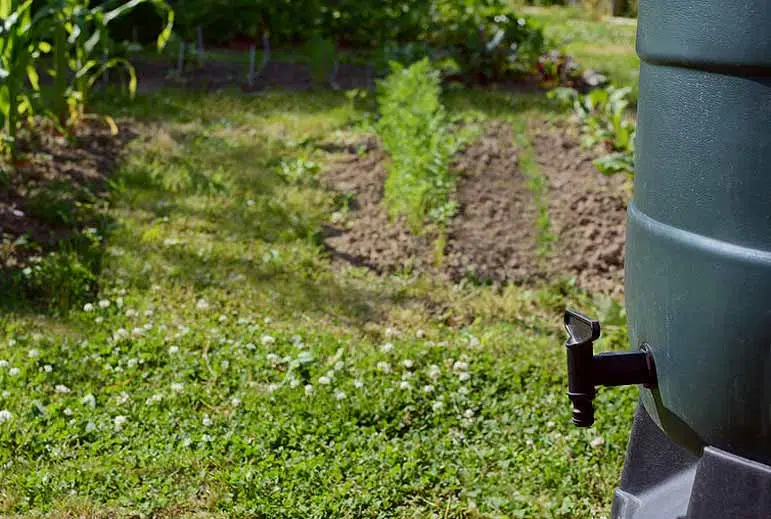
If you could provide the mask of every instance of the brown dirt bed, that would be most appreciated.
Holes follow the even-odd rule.
[[[107,197],[107,178],[114,168],[121,146],[135,134],[127,123],[121,123],[119,135],[112,135],[106,124],[100,121],[86,121],[71,138],[59,135],[52,129],[43,129],[33,139],[20,142],[18,162],[13,169],[8,163],[1,166],[6,173],[5,180],[0,186],[0,271],[23,267],[29,257],[55,249],[60,242],[69,238],[78,230],[94,224],[99,207]]]
[[[366,154],[344,153],[329,164],[324,175],[328,187],[353,199],[344,221],[329,226],[325,243],[334,259],[388,273],[414,269],[438,274],[454,282],[467,278],[499,284],[510,283],[522,284],[539,280],[574,277],[578,286],[587,290],[618,296],[623,293],[623,253],[626,194],[624,176],[605,177],[592,166],[593,155],[581,149],[575,128],[566,123],[532,125],[533,147],[540,170],[547,180],[551,230],[557,239],[547,257],[538,256],[535,230],[536,212],[533,196],[521,171],[510,124],[503,122],[491,122],[479,138],[455,158],[454,166],[459,174],[456,194],[460,209],[448,225],[443,255],[437,252],[435,231],[414,237],[403,220],[390,218],[382,201],[387,159],[374,138],[369,139]]]

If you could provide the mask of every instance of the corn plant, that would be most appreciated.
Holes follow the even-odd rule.
[[[0,0],[0,126],[4,132],[4,137],[0,146],[0,151],[10,155],[15,161],[17,132],[24,119],[33,115],[34,97],[39,89],[38,76],[35,67],[35,63],[45,45],[42,40],[45,18],[49,11],[44,8],[32,15],[32,0],[21,1],[17,0]]]
[[[97,6],[91,6],[91,0],[58,0],[49,4],[55,7],[51,19],[50,30],[52,31],[54,66],[50,73],[53,78],[53,86],[47,93],[47,104],[61,126],[75,126],[84,116],[90,92],[95,80],[108,69],[120,66],[125,67],[129,75],[128,89],[132,96],[136,89],[136,75],[133,67],[125,58],[114,56],[114,44],[109,36],[108,27],[111,22],[126,14],[139,5],[145,3],[151,3],[165,19],[165,26],[157,38],[157,47],[162,48],[170,36],[174,18],[174,14],[163,0],[109,0]]]

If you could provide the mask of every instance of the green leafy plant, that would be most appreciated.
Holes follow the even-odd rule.
[[[443,223],[453,215],[454,207],[450,195],[454,187],[454,178],[449,169],[449,160],[459,143],[450,131],[446,112],[440,100],[441,91],[439,73],[432,66],[428,59],[424,59],[406,68],[396,63],[392,64],[392,74],[379,84],[379,102],[381,118],[377,125],[377,132],[390,159],[385,187],[386,200],[393,215],[404,215],[415,232],[422,228],[427,218]]]
[[[552,90],[547,96],[572,110],[581,127],[583,146],[592,148],[601,145],[608,154],[595,161],[595,166],[603,173],[609,174],[625,171],[632,172],[634,167],[634,151],[635,123],[628,115],[630,87],[618,88],[611,86],[595,89],[584,95],[578,93],[575,89],[562,87]]]

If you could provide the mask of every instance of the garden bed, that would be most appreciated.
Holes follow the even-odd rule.
[[[337,222],[327,228],[326,244],[334,259],[371,268],[379,272],[422,271],[437,273],[454,282],[464,279],[498,284],[511,283],[529,283],[547,278],[574,277],[578,286],[587,290],[619,296],[623,293],[623,244],[627,193],[623,176],[606,177],[595,170],[592,155],[581,149],[575,127],[565,124],[532,124],[533,146],[540,172],[545,177],[551,230],[556,239],[546,254],[540,254],[535,230],[537,215],[534,198],[518,160],[511,125],[503,122],[493,122],[487,126],[482,136],[455,157],[454,166],[459,175],[456,193],[459,209],[448,225],[444,236],[432,228],[418,236],[411,233],[403,220],[390,218],[382,201],[387,159],[374,140],[368,141],[365,154],[345,153],[331,161],[325,175],[328,186],[350,200],[347,214],[338,215]]]
[[[252,86],[247,85],[248,66],[244,63],[208,60],[190,70],[186,70],[182,77],[176,77],[174,66],[167,61],[142,59],[134,61],[139,80],[139,88],[144,91],[152,91],[162,87],[179,86],[196,89],[219,89],[231,87],[240,88],[246,91],[257,91],[267,89],[306,90],[319,86],[328,87],[326,80],[321,86],[315,83],[309,66],[305,64],[279,61],[271,61],[256,77]],[[360,65],[340,63],[335,79],[336,87],[343,90],[358,88],[373,88],[375,75],[373,68]]]
[[[86,121],[78,129],[76,135],[71,138],[59,135],[53,129],[38,133],[33,140],[22,141],[19,146],[20,158],[15,168],[7,173],[0,188],[0,260],[1,268],[23,268],[30,257],[54,250],[84,227],[96,225],[100,206],[108,195],[107,178],[114,168],[122,145],[134,135],[130,127],[122,124],[118,135],[113,135],[107,125],[100,121]]]

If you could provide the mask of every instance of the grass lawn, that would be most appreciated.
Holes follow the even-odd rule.
[[[568,54],[572,55],[584,66],[606,73],[613,83],[620,86],[630,86],[633,90],[633,100],[637,98],[639,74],[639,59],[635,52],[636,21],[632,19],[618,19],[599,21],[592,19],[586,10],[578,8],[529,7],[523,9],[527,14],[543,24],[546,36],[551,39]]]
[[[302,157],[322,166],[329,157],[318,144],[365,131],[368,114],[352,106],[342,93],[273,93],[257,96],[160,92],[114,108],[136,119],[139,136],[131,145],[114,180],[97,297],[81,309],[42,312],[10,299],[0,319],[0,407],[11,415],[0,427],[0,512],[13,517],[604,517],[619,474],[636,396],[633,388],[601,392],[597,426],[587,431],[570,426],[560,313],[567,302],[609,320],[604,347],[623,347],[625,329],[602,308],[615,308],[574,291],[565,283],[538,288],[455,286],[418,276],[377,276],[362,269],[333,267],[320,242],[322,225],[342,203],[311,178],[290,182],[280,175],[281,164]],[[526,96],[512,103],[509,93],[464,92],[447,98],[453,113],[506,119],[523,131],[523,120],[545,110]]]

